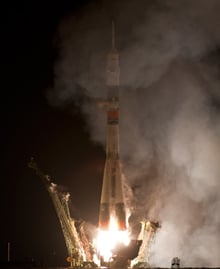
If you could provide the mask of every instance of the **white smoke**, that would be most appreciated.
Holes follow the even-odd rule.
[[[170,266],[171,259],[175,256],[179,256],[183,266],[220,266],[220,198],[219,194],[220,184],[220,138],[219,82],[218,49],[220,41],[219,22],[220,4],[218,0],[197,0],[119,1],[115,2],[106,0],[94,2],[78,14],[74,14],[62,22],[58,31],[60,56],[55,67],[55,75],[54,88],[48,92],[49,101],[53,104],[61,105],[79,100],[79,95],[91,98],[103,97],[105,93],[105,74],[106,56],[110,47],[111,19],[112,13],[116,19],[116,43],[120,53],[121,64],[120,123],[120,143],[123,168],[128,184],[133,189],[131,225],[146,217],[161,220],[162,226],[156,237],[151,259],[152,265],[161,267]],[[105,115],[91,102],[79,102],[86,117],[92,140],[105,144]]]
[[[172,179],[173,189],[169,196],[164,199],[163,209],[159,211],[159,215],[162,222],[162,228],[158,233],[155,244],[153,246],[153,253],[152,262],[156,264],[160,264],[168,267],[173,256],[180,256],[184,266],[219,266],[219,232],[220,224],[218,211],[220,201],[218,191],[220,185],[219,178],[219,163],[220,159],[219,152],[220,148],[219,133],[219,126],[214,124],[211,120],[211,116],[201,99],[201,92],[195,101],[190,94],[188,100],[179,109],[170,128],[169,145],[171,160],[171,165],[178,170]]]

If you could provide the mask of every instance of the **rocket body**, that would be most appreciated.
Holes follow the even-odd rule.
[[[117,107],[110,107],[107,112],[107,136],[106,155],[106,159],[104,171],[102,190],[101,197],[100,213],[99,218],[99,228],[104,230],[108,230],[110,225],[111,218],[115,219],[117,224],[118,230],[126,230],[126,219],[124,199],[123,194],[122,177],[120,165],[119,152],[119,143],[118,139],[119,129],[118,127],[119,111]]]
[[[116,222],[118,230],[126,230],[126,218],[124,198],[123,191],[122,178],[119,155],[119,104],[118,97],[120,72],[119,61],[119,56],[117,51],[114,46],[114,42],[113,40],[112,49],[108,56],[107,67],[107,79],[106,81],[108,93],[107,102],[107,129],[106,152],[106,159],[104,171],[99,217],[99,228],[102,230],[108,230],[110,226],[110,222],[113,217]],[[114,40],[114,31],[111,38]]]

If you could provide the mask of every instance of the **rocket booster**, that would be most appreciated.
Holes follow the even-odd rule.
[[[106,153],[106,159],[104,171],[101,199],[99,218],[99,228],[102,230],[108,230],[110,225],[111,218],[115,219],[117,224],[118,230],[126,230],[126,219],[124,199],[123,195],[122,178],[119,155],[119,109],[118,92],[120,83],[119,78],[120,78],[119,55],[115,47],[114,30],[114,25],[112,22],[112,48],[108,56],[107,67],[107,77],[106,81],[108,93],[107,104],[107,130]]]

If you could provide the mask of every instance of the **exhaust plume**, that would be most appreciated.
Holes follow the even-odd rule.
[[[172,258],[178,256],[184,266],[220,266],[220,199],[219,195],[220,183],[220,128],[219,61],[220,57],[219,48],[220,39],[219,24],[220,2],[216,0],[142,1],[99,1],[93,1],[93,3],[63,20],[58,30],[59,57],[55,66],[54,88],[47,92],[49,102],[53,105],[63,106],[73,101],[79,104],[86,119],[91,136],[94,141],[105,144],[105,114],[91,102],[84,102],[85,99],[100,98],[106,95],[105,82],[106,55],[111,45],[111,16],[114,15],[116,22],[116,43],[120,53],[121,81],[122,88],[120,94],[120,154],[123,164],[123,170],[126,177],[126,183],[132,191],[127,198],[131,213],[130,222],[134,236],[137,232],[139,220],[148,218],[160,220],[163,226],[158,233],[152,251],[151,262],[153,266],[168,267]]]

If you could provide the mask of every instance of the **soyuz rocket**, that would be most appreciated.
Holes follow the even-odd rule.
[[[120,73],[119,58],[119,54],[115,47],[115,37],[114,22],[112,22],[112,46],[111,50],[108,55],[107,62],[106,75],[107,97],[106,105],[107,123],[106,155],[106,160],[104,170],[103,182],[102,187],[100,207],[99,218],[99,230],[108,230],[110,225],[111,218],[114,218],[116,221],[118,230],[122,231],[126,229],[126,217],[122,183],[122,177],[120,165],[119,152],[119,99]]]

